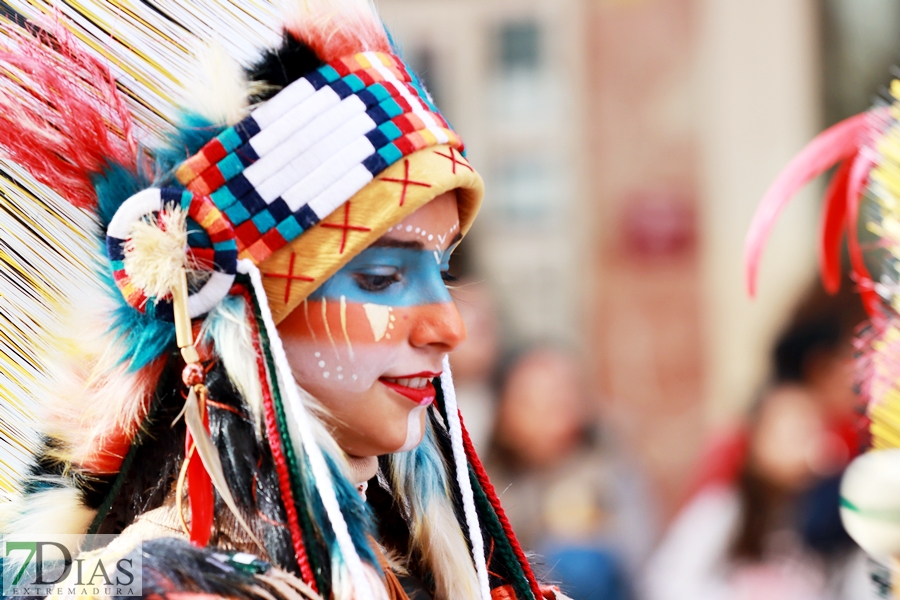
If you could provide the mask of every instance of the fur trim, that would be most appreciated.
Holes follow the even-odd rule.
[[[66,480],[54,478],[52,482],[44,482],[53,486],[26,495],[18,496],[12,501],[0,504],[0,531],[4,534],[33,534],[80,535],[86,533],[96,513],[82,503],[82,492]]]

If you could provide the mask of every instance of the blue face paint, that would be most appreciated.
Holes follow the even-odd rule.
[[[441,274],[447,271],[452,248],[442,252],[413,248],[375,247],[366,249],[330,278],[309,297],[309,301],[326,300],[339,300],[342,296],[349,302],[395,306],[399,307],[451,302],[451,298]]]

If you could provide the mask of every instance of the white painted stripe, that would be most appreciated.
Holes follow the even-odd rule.
[[[283,198],[293,212],[304,206],[355,167],[366,168],[360,163],[376,150],[367,138],[361,137],[324,162],[306,177],[282,194]]]
[[[374,179],[371,173],[363,164],[359,164],[354,167],[339,180],[308,203],[310,207],[321,219],[325,218]]]
[[[323,88],[303,102],[296,105],[262,130],[250,140],[250,144],[259,156],[263,157],[292,135],[331,108],[341,103],[340,97],[330,88]]]
[[[314,94],[316,90],[307,79],[303,78],[293,82],[251,112],[251,116],[255,119],[261,128],[266,128],[285,113]]]
[[[333,107],[303,128],[296,132],[244,170],[244,177],[255,186],[259,186],[274,175],[292,160],[322,141],[336,135],[342,135],[342,130],[346,124],[361,115],[374,127],[374,123],[365,113],[365,105],[358,97],[348,99]]]
[[[301,181],[326,161],[336,154],[361,138],[374,127],[374,123],[370,117],[364,113],[357,116],[334,133],[316,144],[306,152],[294,158],[284,167],[256,188],[257,193],[267,202],[271,202],[297,183]]]

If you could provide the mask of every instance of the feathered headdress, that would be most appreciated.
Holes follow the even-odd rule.
[[[868,553],[893,565],[900,556],[900,379],[900,80],[892,81],[889,101],[837,124],[820,134],[785,168],[764,196],[747,236],[745,255],[748,287],[752,296],[755,290],[756,275],[764,244],[780,211],[805,184],[830,169],[835,169],[825,195],[820,231],[819,260],[822,281],[828,292],[836,293],[841,279],[841,246],[846,236],[852,275],[871,320],[858,341],[860,353],[857,376],[870,421],[871,451],[856,459],[845,473],[842,485],[841,513],[846,530]]]
[[[298,0],[290,2],[203,0],[178,2],[94,1],[56,6],[40,0],[16,0],[0,34],[0,196],[3,330],[0,427],[9,460],[0,463],[2,482],[12,499],[0,507],[2,532],[38,530],[56,533],[186,530],[195,546],[246,550],[303,580],[299,589],[325,597],[360,598],[384,596],[383,569],[370,512],[344,474],[343,455],[314,413],[314,401],[295,384],[275,325],[317,287],[391,227],[442,192],[457,190],[461,231],[467,231],[482,199],[482,181],[464,157],[464,146],[395,49],[370,3],[364,0]],[[388,514],[399,515],[402,561],[438,598],[538,598],[542,595],[462,425],[446,363],[438,406],[430,411],[426,439],[413,451],[383,458]],[[178,578],[188,577],[173,551],[169,566]],[[36,429],[27,418],[39,411],[46,422]]]

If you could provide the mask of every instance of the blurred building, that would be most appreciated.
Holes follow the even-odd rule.
[[[470,156],[485,175],[488,194],[483,212],[463,250],[467,270],[485,281],[497,298],[508,347],[548,340],[564,340],[581,349],[605,418],[648,471],[670,511],[679,501],[699,446],[710,427],[738,415],[767,375],[770,343],[800,293],[814,276],[818,207],[808,191],[781,217],[763,259],[757,299],[747,298],[742,265],[743,240],[757,203],[779,170],[826,123],[868,106],[900,44],[900,10],[893,0],[379,0],[385,22],[469,146]]]

